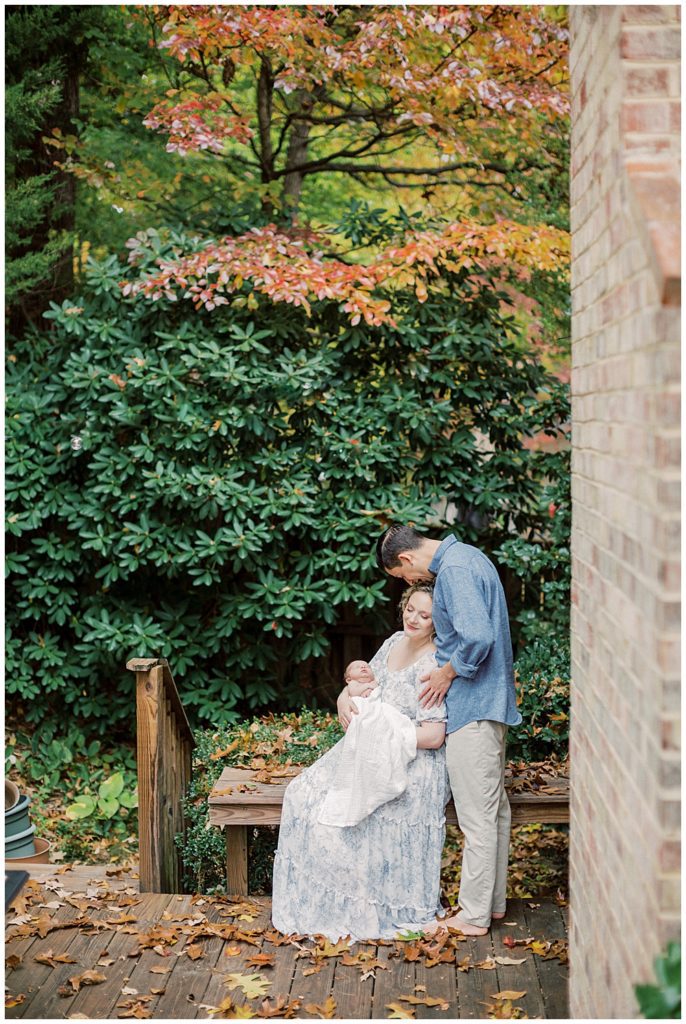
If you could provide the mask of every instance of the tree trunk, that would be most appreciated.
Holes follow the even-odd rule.
[[[294,122],[291,132],[286,161],[286,169],[282,194],[285,215],[289,221],[293,221],[296,216],[301,196],[304,179],[304,174],[298,169],[306,163],[309,137],[311,125],[306,121],[299,119]],[[297,96],[301,113],[306,114],[310,112],[314,103],[313,97],[306,90],[301,90]]]

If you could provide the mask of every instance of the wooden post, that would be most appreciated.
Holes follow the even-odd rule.
[[[183,801],[190,780],[193,736],[166,659],[132,659],[126,667],[136,673],[137,754],[139,805],[140,892],[180,893],[182,889],[181,859],[175,841],[176,834],[185,832]]]
[[[227,893],[242,896],[248,896],[248,827],[244,825],[230,825],[225,827],[226,845],[227,885]]]

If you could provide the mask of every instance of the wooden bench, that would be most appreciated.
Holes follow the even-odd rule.
[[[265,773],[243,768],[224,768],[209,797],[209,823],[225,829],[227,864],[227,893],[248,895],[248,827],[279,825],[285,787],[300,770],[293,767],[290,777],[271,776],[271,781],[258,781],[265,778]],[[511,806],[513,824],[543,823],[564,824],[569,822],[569,781],[566,777],[545,775],[534,772],[531,780],[525,774],[515,775],[509,768],[506,772],[506,785]],[[446,808],[447,824],[459,825],[452,798]]]

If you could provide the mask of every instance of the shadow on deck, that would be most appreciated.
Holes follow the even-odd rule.
[[[506,917],[484,938],[469,939],[453,934],[447,942],[357,943],[347,952],[310,939],[287,941],[270,927],[270,900],[257,897],[236,899],[139,893],[136,878],[105,866],[68,869],[51,866],[31,866],[31,878],[6,916],[7,1017],[31,1019],[113,1019],[119,1017],[163,1019],[209,1018],[216,1007],[215,1018],[249,1017],[365,1019],[399,1017],[423,1019],[483,1019],[489,1017],[567,1019],[566,911],[552,902],[511,900]]]

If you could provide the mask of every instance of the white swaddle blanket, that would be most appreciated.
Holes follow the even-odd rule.
[[[415,726],[409,717],[381,699],[380,690],[376,689],[366,698],[352,697],[360,713],[354,715],[343,740],[339,777],[325,799],[318,819],[321,824],[340,827],[356,825],[381,805],[399,796],[407,788],[407,765],[416,757],[417,745]]]

